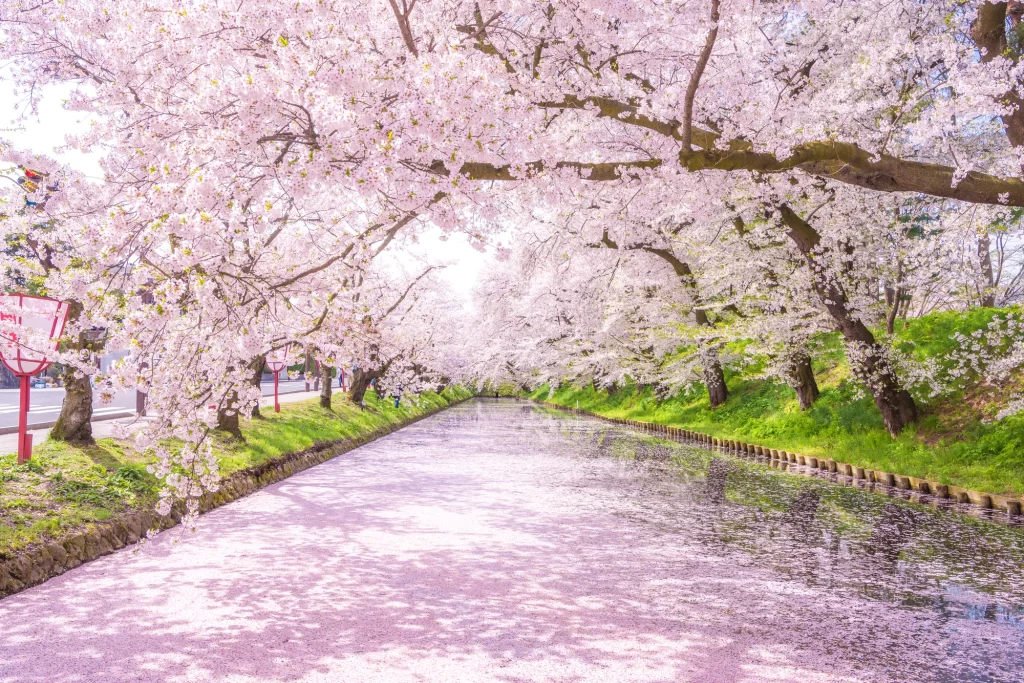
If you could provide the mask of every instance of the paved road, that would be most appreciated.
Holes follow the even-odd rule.
[[[118,552],[0,602],[0,681],[62,682],[71,681],[506,681],[1020,681],[1024,656],[1021,530],[933,510],[838,485],[787,475],[755,463],[715,458],[695,448],[661,444],[623,429],[514,402],[473,401],[412,426],[204,516],[195,535],[172,529],[141,548]]]
[[[30,397],[29,425],[43,424],[57,419],[64,397],[64,388],[50,388],[46,389],[32,389]],[[0,428],[18,426],[19,389],[0,389]],[[97,400],[94,403],[94,417],[101,418],[106,415],[122,414],[135,410],[135,392],[122,392],[116,395],[113,403],[104,405]],[[305,391],[305,380],[281,381],[279,390],[281,394]],[[273,382],[264,382],[261,387],[264,396],[273,395]]]

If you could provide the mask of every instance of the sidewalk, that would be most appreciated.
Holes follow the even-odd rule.
[[[136,420],[130,413],[124,413],[92,421],[92,431],[95,439],[113,438],[115,425],[127,422],[134,422],[133,428],[137,429],[155,420],[151,417],[144,417]],[[17,433],[0,435],[0,455],[16,453],[18,449]],[[316,398],[320,395],[318,391],[301,391],[280,395],[279,402],[283,404]],[[39,429],[30,429],[29,433],[33,435],[33,445],[36,446],[44,442],[49,437],[50,427]],[[273,409],[274,400],[273,395],[261,398],[260,405],[261,409]]]

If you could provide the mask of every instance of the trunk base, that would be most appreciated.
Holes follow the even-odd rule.
[[[372,381],[376,378],[378,373],[372,372],[366,373],[359,369],[352,373],[351,383],[349,393],[349,397],[352,402],[358,405],[362,403],[366,392],[369,388]]]
[[[716,408],[724,404],[728,397],[728,393],[724,375],[724,371],[722,367],[716,352],[706,352],[703,364],[703,372],[709,396],[710,405],[712,409]]]
[[[333,368],[323,367],[323,381],[320,386],[320,394],[319,401],[321,407],[328,410],[332,409],[332,384]]]
[[[49,436],[52,439],[78,445],[93,445],[95,442],[92,435],[91,424],[93,413],[93,397],[91,377],[87,375],[79,378],[74,377],[75,371],[69,367],[64,373],[65,396],[60,415]]]
[[[233,393],[226,402],[226,405],[218,410],[217,421],[217,429],[231,435],[234,439],[245,441],[240,429],[240,416],[238,410],[238,395]]]
[[[249,367],[253,374],[251,376],[249,381],[251,385],[257,389],[260,389],[265,362],[265,356],[260,355],[250,363]],[[254,418],[262,418],[259,402],[258,400],[251,410],[249,417]]]
[[[886,387],[881,390],[874,392],[874,400],[882,415],[884,424],[892,437],[897,437],[907,425],[914,423],[917,419],[917,410],[915,402],[909,392],[904,389],[898,389],[894,387]]]
[[[819,396],[820,392],[814,375],[810,357],[806,354],[800,354],[793,359],[793,365],[790,372],[790,385],[795,390],[802,412],[810,409]]]

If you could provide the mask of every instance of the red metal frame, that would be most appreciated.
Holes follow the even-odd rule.
[[[266,358],[265,363],[266,367],[274,374],[274,406],[275,412],[280,413],[279,394],[279,374],[288,367],[287,356],[290,344],[286,344],[281,350],[281,360]]]
[[[280,413],[279,394],[279,378],[280,370],[274,372],[274,409],[276,413]]]
[[[30,401],[30,375],[20,375],[20,400],[18,442],[18,456],[17,461],[19,465],[23,464],[31,458],[32,444],[32,436],[27,430],[27,423]]]
[[[23,464],[31,458],[33,436],[28,433],[28,414],[30,407],[30,387],[31,377],[45,371],[53,362],[34,358],[26,358],[22,356],[22,346],[17,340],[17,336],[0,333],[0,338],[5,337],[10,342],[17,344],[14,359],[9,359],[0,352],[0,359],[20,380],[20,395],[17,464]],[[12,294],[0,294],[0,299],[7,297],[17,297],[20,305],[27,299],[43,300],[57,304],[53,312],[49,337],[53,344],[53,350],[57,349],[61,337],[66,326],[68,311],[67,303],[59,300],[26,294],[16,293]],[[9,319],[21,327],[24,316],[0,312],[0,320]],[[32,372],[25,373],[25,363],[33,363]],[[56,330],[59,321],[61,330]]]

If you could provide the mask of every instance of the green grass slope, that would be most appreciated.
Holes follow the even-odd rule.
[[[80,448],[49,440],[36,447],[29,463],[18,467],[15,454],[0,456],[0,558],[30,546],[66,535],[131,508],[155,504],[159,483],[146,470],[149,458],[133,453],[114,440],[104,439],[92,447]],[[334,396],[332,411],[321,408],[317,400],[283,404],[279,415],[264,409],[264,418],[243,422],[244,443],[218,438],[215,448],[222,474],[226,475],[311,446],[315,443],[357,437],[466,398],[471,392],[462,388],[448,388],[441,394],[423,393],[418,403],[404,402],[396,409],[390,399],[380,399],[371,391],[366,394],[367,409],[356,407],[343,395]]]
[[[551,393],[546,385],[530,395],[534,399],[585,409],[606,416],[661,423],[809,455],[822,455],[844,462],[998,494],[1024,495],[1024,416],[1014,416],[998,421],[992,420],[1015,387],[997,387],[968,383],[963,388],[930,403],[919,399],[923,417],[897,439],[890,438],[870,397],[859,396],[837,338],[826,338],[815,368],[822,396],[810,410],[802,413],[793,391],[787,385],[756,378],[756,363],[744,372],[727,372],[727,384],[730,394],[727,404],[711,411],[706,392],[695,392],[658,401],[650,389],[627,386],[611,393],[587,387],[564,386]],[[942,313],[911,321],[896,333],[898,348],[919,358],[940,358],[955,347],[955,332],[967,334],[986,325],[999,310],[979,309],[966,314]]]

